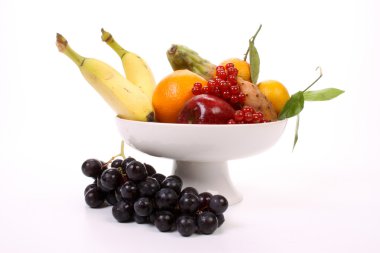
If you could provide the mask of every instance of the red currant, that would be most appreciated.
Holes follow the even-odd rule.
[[[233,63],[228,63],[224,66],[217,66],[215,70],[215,76],[208,81],[207,86],[202,87],[202,84],[197,84],[193,89],[193,94],[209,94],[217,96],[221,98],[230,104],[237,109],[241,107],[245,102],[246,96],[240,89],[237,80],[238,69],[234,65]],[[244,123],[244,121],[239,121],[238,123]]]
[[[199,95],[202,94],[202,88],[197,87],[193,87],[192,89],[192,93],[195,95]]]
[[[231,94],[236,95],[238,95],[240,92],[240,87],[237,85],[231,85],[230,90]]]
[[[256,113],[260,119],[263,119],[264,117],[263,113],[261,112],[256,112]]]
[[[203,88],[201,89],[203,94],[209,94],[210,92],[210,90],[208,86],[203,86],[205,87],[201,87]]]
[[[212,89],[216,88],[215,87],[216,81],[214,79],[210,79],[207,84],[207,86],[211,88]]]
[[[244,116],[243,111],[239,110],[237,110],[236,112],[235,110],[234,119],[236,122],[242,121],[244,120]]]
[[[229,82],[222,80],[220,83],[220,88],[222,92],[227,91],[229,90],[231,85],[230,84]]]
[[[213,80],[215,80],[215,87],[219,87],[220,89],[221,83],[223,80],[218,77],[217,77]]]
[[[244,113],[244,121],[248,123],[249,123],[253,121],[253,116],[252,112],[247,111],[245,112]]]
[[[242,92],[240,92],[238,96],[239,101],[240,103],[244,103],[245,101],[246,95]]]
[[[232,85],[236,85],[237,83],[237,76],[229,74],[227,77],[227,79],[231,84]]]
[[[216,68],[216,72],[221,71],[225,71],[225,67],[220,65],[221,66],[217,66]]]
[[[264,119],[264,115],[260,112],[256,112],[253,107],[245,105],[242,108],[235,111],[233,119],[230,119],[229,124],[248,124],[261,123],[270,122],[270,120],[268,120]]]
[[[257,113],[253,113],[252,116],[253,114],[253,122],[258,123],[262,120],[258,115]]]
[[[227,71],[229,75],[233,75],[237,76],[238,73],[238,69],[234,67],[229,67],[227,70]]]
[[[226,90],[228,91],[224,91],[222,94],[222,96],[225,100],[229,100],[231,98],[231,94],[230,91]]]
[[[226,80],[227,78],[227,74],[225,70],[217,70],[216,72],[216,76],[222,79],[222,80]]]
[[[213,90],[213,94],[220,97],[221,95],[221,91],[219,87],[215,87],[214,92]]]
[[[234,104],[238,103],[239,101],[239,99],[237,95],[232,94],[230,100],[231,103]]]
[[[234,65],[233,63],[228,63],[225,65],[225,69],[227,69],[231,67],[232,67],[233,69]]]
[[[242,109],[244,113],[245,112],[255,113],[254,109],[251,107],[246,105],[242,107],[244,108]]]
[[[202,84],[198,82],[194,83],[193,87],[202,88]]]

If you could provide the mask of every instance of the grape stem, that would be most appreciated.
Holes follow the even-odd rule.
[[[111,159],[104,164],[104,168],[105,167],[109,166],[107,165],[113,162],[117,157],[122,157],[124,160],[126,157],[124,151],[124,146],[125,148],[124,141],[121,141],[120,153],[112,157],[111,158]]]

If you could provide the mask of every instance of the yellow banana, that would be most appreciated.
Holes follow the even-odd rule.
[[[134,85],[113,68],[104,62],[94,59],[83,57],[74,51],[69,45],[66,39],[62,35],[58,34],[56,43],[59,50],[75,62],[84,77],[112,108],[120,117],[131,120],[146,121],[154,121],[154,111],[150,100],[138,87]]]
[[[101,29],[102,35],[102,40],[108,44],[119,56],[121,58],[125,74],[128,80],[129,80],[136,85],[151,99],[156,85],[153,74],[151,70],[145,61],[139,56],[132,52],[126,50],[119,45],[114,39],[112,35],[103,29]]]

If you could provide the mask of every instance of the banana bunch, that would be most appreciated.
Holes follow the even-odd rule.
[[[63,53],[67,56],[78,66],[81,73],[88,82],[103,98],[120,117],[126,119],[140,121],[154,121],[154,111],[152,105],[152,94],[155,87],[155,82],[152,72],[144,60],[137,55],[124,49],[113,39],[112,35],[102,29],[102,38],[121,58],[126,77],[122,76],[119,72],[109,65],[99,60],[91,58],[86,58],[80,55],[71,48],[66,40],[61,34],[57,34],[56,44],[59,51]]]
[[[102,28],[101,30],[102,34],[102,40],[108,44],[119,56],[121,58],[126,78],[136,85],[151,99],[153,94],[154,89],[156,84],[151,70],[144,60],[139,56],[132,52],[128,51],[123,48],[114,40],[113,36]]]

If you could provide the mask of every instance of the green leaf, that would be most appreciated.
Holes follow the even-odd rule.
[[[256,36],[257,36],[262,27],[262,25],[261,24],[253,37],[249,40],[249,47],[245,55],[244,59],[245,61],[248,53],[249,51],[250,62],[251,82],[254,84],[258,83],[257,82],[260,70],[260,60],[258,52],[254,44]]]
[[[294,149],[298,140],[298,134],[299,124],[300,118],[299,114],[297,114],[297,118],[296,125],[295,134],[293,146],[293,152],[294,150]]]
[[[333,88],[327,88],[325,89],[313,91],[305,91],[304,93],[304,97],[305,101],[324,101],[332,99],[344,93],[344,91],[339,89]]]
[[[257,84],[257,82],[260,70],[260,60],[258,52],[255,46],[254,45],[254,41],[253,39],[250,43],[250,54],[249,52],[250,58],[250,66],[251,76],[251,80],[253,84]]]
[[[301,91],[299,91],[291,96],[289,100],[287,102],[282,110],[279,115],[279,119],[281,120],[286,118],[290,118],[297,115],[303,110],[304,104],[304,93]]]

